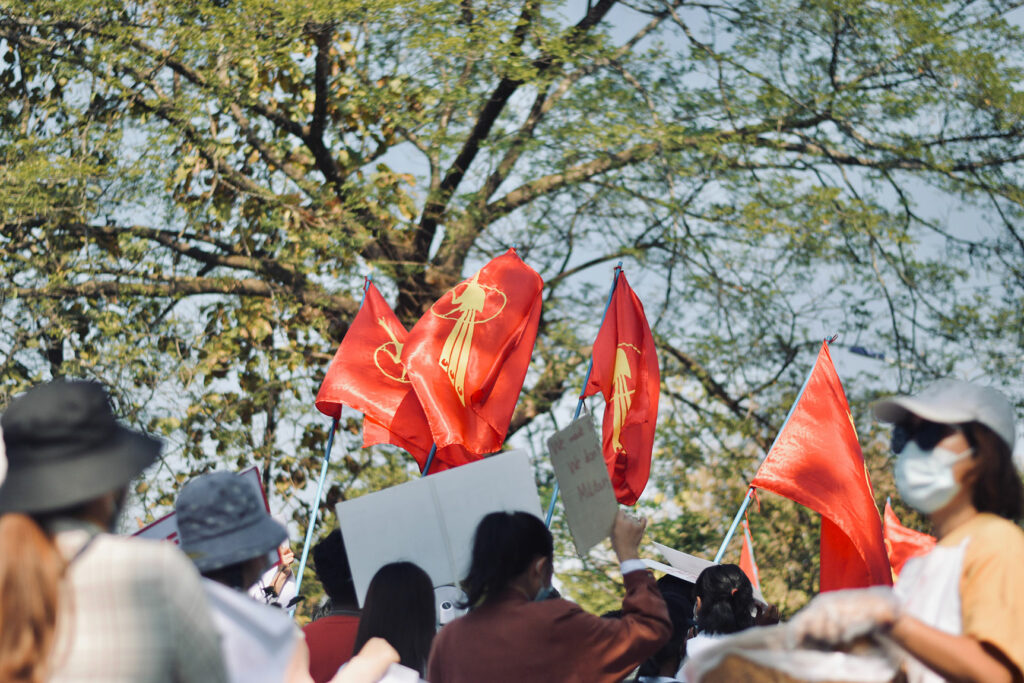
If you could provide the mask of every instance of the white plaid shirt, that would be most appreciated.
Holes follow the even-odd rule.
[[[223,683],[226,679],[217,632],[212,621],[200,577],[192,564],[173,544],[109,535],[85,521],[68,519],[55,522],[51,528],[59,551],[70,563],[60,597],[51,683],[101,682],[106,683]]]

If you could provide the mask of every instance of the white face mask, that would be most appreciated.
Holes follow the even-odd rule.
[[[914,441],[908,441],[899,454],[895,468],[895,478],[897,489],[902,499],[913,508],[925,514],[930,514],[940,509],[951,501],[960,490],[960,485],[954,477],[952,468],[955,463],[972,454],[973,450],[968,449],[959,454],[944,448],[936,448],[932,450],[924,450]]]

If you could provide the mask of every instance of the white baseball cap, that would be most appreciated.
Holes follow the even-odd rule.
[[[873,412],[880,421],[899,424],[912,415],[937,424],[958,424],[977,422],[985,425],[1004,440],[1012,452],[1015,440],[1015,420],[1013,407],[1003,393],[993,388],[974,383],[952,379],[944,379],[936,382],[914,396],[898,396],[873,403]]]

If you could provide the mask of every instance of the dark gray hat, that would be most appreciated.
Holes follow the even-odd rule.
[[[200,572],[208,572],[264,555],[277,548],[287,537],[286,529],[269,515],[259,491],[235,474],[227,472],[213,472],[191,479],[181,490],[175,504],[181,549],[191,558]]]
[[[124,486],[156,460],[163,444],[159,440],[124,427],[115,420],[107,395],[102,386],[95,382],[58,380],[35,387],[10,403],[0,419],[8,464],[6,476],[0,488],[0,512],[40,513],[63,509],[88,501]]]

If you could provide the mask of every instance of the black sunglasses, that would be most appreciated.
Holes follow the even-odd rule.
[[[890,445],[891,451],[895,454],[900,454],[909,441],[915,441],[921,449],[928,451],[933,449],[941,441],[948,436],[960,430],[956,425],[941,424],[929,422],[923,422],[908,428],[907,424],[898,424],[893,427]]]

